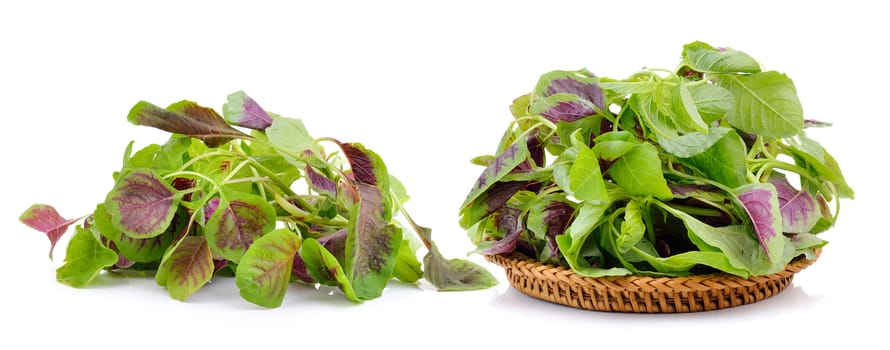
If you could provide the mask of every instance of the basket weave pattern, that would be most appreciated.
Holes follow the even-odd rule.
[[[593,278],[577,275],[567,267],[545,264],[519,253],[510,253],[499,255],[485,255],[487,260],[504,268],[512,286],[523,293],[536,298],[576,308],[601,311],[647,313],[670,313],[708,311],[753,303],[777,294],[790,285],[794,275],[816,261],[799,258],[789,263],[783,271],[763,276],[753,276],[747,279],[732,275],[719,273],[676,277],[660,277],[630,276]]]

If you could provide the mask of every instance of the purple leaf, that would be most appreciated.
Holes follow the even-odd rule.
[[[204,211],[204,215],[205,223],[209,221],[211,217],[215,212],[219,205],[220,201],[221,200],[217,197],[210,199],[205,206]]]
[[[294,258],[292,269],[292,275],[295,276],[300,280],[306,283],[311,284],[318,283],[310,274],[304,260],[300,254],[297,254]]]
[[[783,175],[775,173],[769,178],[769,182],[775,186],[777,194],[780,212],[782,216],[782,231],[788,233],[808,233],[816,224],[821,216],[821,211],[819,205],[811,195],[803,191],[799,191],[793,187]]]
[[[752,184],[744,186],[737,190],[738,194],[738,198],[742,205],[745,212],[750,220],[751,227],[753,230],[764,251],[771,262],[779,261],[783,253],[784,245],[782,231],[781,216],[776,191],[774,186],[768,183],[761,184]]]
[[[372,151],[367,149],[359,143],[338,143],[350,163],[354,180],[358,182],[370,185],[377,186],[388,181],[388,177],[386,167],[378,155]]]
[[[63,234],[67,231],[69,226],[81,218],[73,219],[65,219],[59,215],[55,208],[49,205],[43,204],[35,204],[26,210],[19,218],[20,221],[30,227],[46,234],[51,243],[51,247],[49,253],[49,258],[53,259],[53,249]]]
[[[360,199],[357,205],[352,208],[349,217],[349,225],[346,240],[345,253],[346,273],[358,298],[363,299],[375,298],[380,295],[387,282],[391,277],[397,252],[401,241],[401,230],[390,224],[386,218],[391,209],[384,204],[384,195],[378,187],[363,183],[356,183]]]
[[[543,167],[545,164],[545,150],[543,142],[539,138],[538,132],[536,131],[530,133],[527,137],[527,147],[529,151],[529,159],[527,159],[517,166],[517,168],[513,171],[529,171],[533,169],[532,165],[539,167]]]
[[[222,117],[212,109],[200,106],[190,101],[183,101],[173,104],[166,110],[144,101],[140,101],[129,112],[128,119],[132,124],[154,127],[168,132],[190,136],[200,139],[209,147],[216,147],[235,138],[251,139],[251,137],[229,126]]]
[[[257,130],[263,130],[272,125],[272,119],[268,113],[254,100],[242,91],[238,91],[228,96],[228,101],[223,107],[223,113],[227,121],[235,125]]]
[[[535,94],[540,99],[531,107],[531,112],[540,114],[552,122],[573,122],[588,116],[597,115],[596,108],[603,110],[605,101],[603,91],[597,84],[597,78],[590,76],[581,76],[575,72],[563,71],[552,71],[542,76],[535,89]]]
[[[521,217],[522,211],[516,208],[508,207],[504,207],[495,212],[495,225],[503,233],[503,237],[482,252],[491,255],[508,253],[515,250],[520,236],[525,229]]]
[[[832,126],[832,123],[811,119],[805,119],[804,122],[804,128],[817,128],[828,127]]]
[[[553,123],[561,122],[573,122],[581,119],[585,117],[595,115],[596,113],[594,109],[579,101],[558,101],[540,114]]]
[[[221,201],[218,207],[208,221],[205,228],[205,233],[215,256],[223,257],[235,263],[239,263],[241,258],[253,242],[262,235],[274,229],[275,225],[275,209],[261,197],[248,194],[238,194],[228,198],[228,201]]]
[[[601,109],[604,107],[604,94],[598,85],[592,82],[584,82],[568,77],[564,78],[554,79],[550,82],[550,85],[547,89],[547,96],[553,95],[559,93],[568,93],[576,95],[592,103]]]
[[[506,182],[497,182],[492,186],[475,201],[466,210],[462,211],[460,221],[462,226],[468,227],[485,217],[499,209],[516,193],[532,182],[526,181],[508,181]]]
[[[306,177],[310,186],[316,191],[323,194],[326,194],[332,197],[336,197],[337,193],[337,186],[335,182],[327,177],[315,171],[308,163],[305,167]]]
[[[196,184],[198,182],[194,179],[178,177],[173,180],[171,184],[173,188],[177,190],[182,191],[193,188]],[[191,201],[192,193],[189,193],[183,196],[183,200],[187,201]]]
[[[161,180],[152,170],[142,169],[126,173],[119,177],[112,191],[107,195],[105,205],[112,218],[112,225],[123,233],[134,238],[150,238],[161,234],[168,228],[178,207],[181,197],[172,187]]]
[[[346,241],[348,230],[346,229],[342,229],[330,234],[326,235],[317,239],[317,241],[329,251],[342,265],[345,261],[345,254]]]
[[[528,211],[528,216],[526,222],[527,230],[530,234],[534,234],[535,240],[548,242],[545,246],[533,250],[537,255],[538,259],[545,262],[558,260],[558,245],[555,237],[564,234],[574,218],[575,213],[575,209],[567,200],[564,194],[560,195],[549,194],[533,202]]]
[[[224,259],[213,259],[214,268],[213,273],[215,274],[220,271],[227,266],[228,266],[228,260]]]
[[[575,210],[572,206],[565,202],[559,201],[552,201],[545,209],[546,214],[544,218],[544,223],[547,228],[547,236],[553,244],[556,244],[555,237],[564,233],[573,220]]]
[[[526,142],[518,142],[511,145],[497,156],[492,163],[487,166],[475,183],[471,191],[466,198],[461,208],[466,208],[475,200],[492,186],[509,173],[521,163],[527,159],[529,155],[529,150]]]

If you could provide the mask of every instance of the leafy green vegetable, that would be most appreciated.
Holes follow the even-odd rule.
[[[734,97],[734,105],[727,113],[726,120],[729,124],[747,133],[773,138],[792,137],[801,132],[804,126],[804,121],[802,107],[797,96],[794,84],[786,75],[773,71],[769,71],[750,75],[721,75],[717,77],[719,85],[730,91]]]
[[[543,74],[531,92],[516,99],[511,107],[514,119],[499,141],[498,153],[477,159],[486,167],[461,208],[460,223],[482,254],[522,253],[547,263],[565,265],[580,275],[594,277],[635,274],[670,277],[717,270],[744,277],[778,272],[797,256],[811,257],[826,242],[814,235],[835,225],[841,198],[852,198],[854,193],[842,175],[838,162],[822,146],[802,133],[805,128],[831,124],[805,119],[792,79],[777,71],[763,71],[759,62],[744,52],[695,41],[683,47],[682,59],[677,70],[645,69],[623,80],[594,75],[585,69],[574,71],[554,71]],[[790,184],[792,175],[800,182],[799,190]],[[535,143],[521,142],[533,135]]]
[[[215,255],[225,258],[235,263],[239,263],[241,258],[254,241],[274,228],[275,209],[267,203],[265,199],[257,195],[247,194],[237,194],[229,199],[222,199],[208,220],[205,229],[205,234]]]
[[[166,288],[172,298],[184,301],[223,271],[233,272],[242,298],[263,307],[279,307],[291,282],[338,286],[346,299],[357,302],[380,297],[392,279],[415,284],[422,278],[441,290],[465,290],[489,288],[498,282],[485,268],[467,260],[443,258],[428,230],[411,221],[404,203],[410,199],[404,185],[388,172],[381,156],[361,144],[328,138],[312,138],[301,120],[286,118],[264,110],[242,90],[229,95],[223,107],[224,118],[214,110],[186,100],[162,108],[142,100],[131,109],[128,118],[131,123],[154,127],[172,133],[168,140],[135,149],[133,141],[126,146],[120,170],[113,172],[114,185],[90,215],[75,219],[64,219],[52,206],[41,204],[30,207],[20,217],[21,222],[47,235],[52,249],[71,225],[82,222],[68,246],[65,264],[58,269],[57,280],[78,288],[88,286],[101,272],[153,271],[156,283]],[[534,179],[511,180],[507,175],[522,178],[522,172],[513,170],[543,166],[543,148],[537,134],[530,134],[512,147],[519,153],[512,159],[501,157],[492,162],[492,174],[480,180],[480,198],[474,202],[472,217],[481,217],[501,207],[514,194]],[[410,226],[428,249],[422,263],[418,256],[418,248],[402,229]],[[339,147],[342,152],[325,153],[324,144]],[[396,218],[410,221],[406,227]],[[238,128],[252,128],[248,134]],[[547,229],[552,230],[559,225],[550,224]]]
[[[135,238],[148,238],[156,236],[164,232],[171,222],[181,199],[181,195],[170,185],[162,181],[154,171],[146,169],[130,171],[119,177],[113,189],[107,195],[105,205],[110,212],[113,226],[125,234]]]
[[[291,275],[294,258],[300,246],[300,237],[286,228],[271,231],[258,239],[250,246],[238,265],[236,272],[236,284],[243,298],[258,305],[271,308],[280,306],[286,292]]]
[[[53,250],[58,241],[67,230],[69,226],[81,219],[65,219],[51,206],[44,204],[34,204],[25,211],[19,218],[20,221],[33,228],[46,234],[52,244],[49,253],[50,260],[53,256]]]
[[[171,297],[178,300],[183,301],[211,280],[214,270],[214,265],[206,237],[192,236],[187,236],[180,241],[161,262],[156,278],[158,284],[166,287]]]
[[[76,229],[76,233],[68,244],[65,261],[65,264],[57,269],[57,279],[61,282],[76,288],[83,288],[90,284],[103,269],[111,266],[117,262],[118,258],[116,253],[110,249],[102,245],[96,240],[88,229],[78,226]]]

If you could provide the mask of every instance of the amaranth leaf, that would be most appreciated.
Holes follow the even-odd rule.
[[[257,130],[263,130],[272,125],[272,118],[257,102],[250,97],[243,91],[238,91],[228,95],[227,102],[223,107],[223,115],[228,122],[239,126]]]
[[[163,280],[156,278],[157,282],[165,286],[172,298],[182,301],[205,285],[212,277],[215,267],[207,241],[203,236],[187,236],[182,239],[163,260],[159,268],[158,274]]]
[[[229,126],[222,117],[212,109],[200,106],[194,102],[184,100],[171,105],[168,109],[164,109],[145,101],[138,102],[129,112],[127,120],[134,124],[154,127],[168,132],[190,136],[200,139],[210,147],[216,147],[229,141],[234,138],[251,139],[251,137]]]
[[[271,308],[280,306],[287,289],[292,270],[294,258],[300,246],[300,237],[296,234],[287,229],[279,229],[270,232],[259,238],[250,246],[237,267],[235,281],[242,297],[246,300],[258,305]]]
[[[118,261],[118,257],[116,253],[110,249],[102,245],[93,235],[89,230],[77,225],[75,234],[68,243],[65,260],[65,264],[57,269],[57,280],[63,283],[76,288],[83,288],[93,281],[102,269],[112,266]]]
[[[65,232],[67,232],[69,226],[81,218],[71,219],[65,219],[59,214],[54,207],[44,204],[35,204],[28,208],[19,218],[20,221],[28,226],[46,234],[51,243],[51,247],[49,253],[49,258],[52,259],[53,255],[53,250],[58,241]]]
[[[212,252],[217,256],[223,257],[235,263],[240,263],[240,259],[255,240],[264,234],[274,229],[275,225],[275,209],[261,197],[255,195],[240,193],[235,193],[221,202],[208,221],[205,228],[205,232]]]
[[[161,234],[167,229],[177,209],[182,196],[150,169],[138,169],[125,173],[119,177],[113,189],[107,195],[105,205],[112,218],[112,225],[125,234],[135,238],[150,238]]]

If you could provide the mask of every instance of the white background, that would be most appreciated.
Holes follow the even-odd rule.
[[[186,3],[69,1],[63,2],[25,1],[0,4],[0,107],[3,141],[0,216],[0,348],[92,347],[104,349],[159,348],[224,349],[316,348],[320,346],[422,348],[514,346],[538,347],[764,348],[876,344],[886,331],[887,247],[885,167],[887,156],[887,20],[883,10],[854,1],[789,5],[776,1],[630,3],[541,1],[486,4],[479,1],[372,3],[330,1],[323,5],[274,5],[258,1]],[[835,127],[810,133],[837,157],[858,198],[844,202],[839,223],[823,236],[831,242],[818,262],[798,275],[787,291],[760,303],[722,311],[679,315],[633,315],[581,311],[532,299],[509,288],[501,270],[473,255],[503,281],[497,288],[476,292],[442,293],[392,282],[382,298],[354,306],[339,295],[293,285],[280,308],[267,310],[242,301],[231,279],[217,279],[183,303],[173,300],[149,278],[104,277],[85,290],[72,289],[55,281],[55,268],[61,265],[68,236],[56,248],[56,261],[47,260],[47,238],[17,222],[18,215],[32,203],[52,203],[67,218],[89,213],[112,186],[111,172],[119,168],[124,145],[134,139],[138,146],[165,141],[165,133],[127,123],[126,112],[140,99],[163,106],[185,98],[220,109],[228,93],[243,89],[269,111],[303,120],[312,134],[365,143],[383,156],[391,172],[400,176],[413,198],[408,207],[418,222],[431,227],[446,256],[462,256],[472,247],[457,223],[457,209],[481,169],[468,163],[473,156],[492,152],[511,117],[507,109],[512,99],[531,90],[540,74],[550,70],[588,68],[599,75],[622,78],[645,66],[675,69],[682,45],[696,39],[741,50],[794,79],[807,117],[833,122]]]

